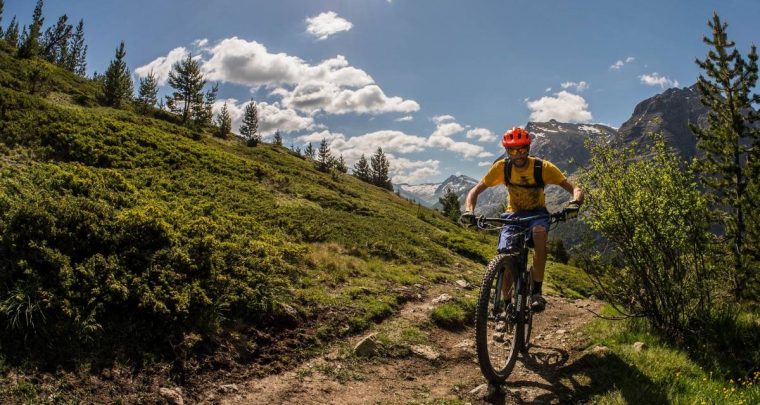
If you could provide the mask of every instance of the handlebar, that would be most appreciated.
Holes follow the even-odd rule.
[[[475,225],[480,229],[486,229],[485,225],[489,223],[497,223],[504,226],[511,225],[523,226],[527,225],[534,220],[548,218],[550,219],[550,225],[559,222],[573,218],[578,215],[578,210],[565,208],[561,211],[550,214],[541,214],[529,217],[508,219],[497,217],[489,217],[481,216],[475,218],[476,222]]]

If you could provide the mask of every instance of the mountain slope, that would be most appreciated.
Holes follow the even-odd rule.
[[[484,262],[492,252],[493,240],[462,229],[436,213],[346,175],[330,175],[315,171],[313,163],[272,144],[249,149],[237,139],[223,140],[208,136],[207,129],[190,130],[174,124],[172,117],[156,110],[147,116],[128,111],[92,106],[97,97],[92,83],[40,61],[19,60],[0,50],[0,251],[0,318],[7,327],[0,331],[0,363],[57,366],[61,364],[170,361],[186,379],[195,372],[217,368],[214,358],[223,352],[227,364],[248,363],[278,367],[297,360],[320,342],[362,330],[375,320],[388,316],[409,296],[408,286],[458,278],[454,263]],[[34,66],[45,68],[44,92],[29,95],[27,79]]]

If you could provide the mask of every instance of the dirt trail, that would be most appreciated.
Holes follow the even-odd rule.
[[[294,370],[224,388],[218,387],[208,393],[202,403],[243,404],[343,404],[434,403],[459,400],[468,403],[549,403],[572,402],[578,382],[564,377],[561,372],[588,351],[589,340],[578,330],[593,317],[587,309],[597,311],[602,304],[596,301],[548,297],[547,310],[534,318],[534,337],[528,359],[520,359],[502,391],[488,395],[470,392],[485,383],[479,369],[474,350],[474,331],[471,327],[454,333],[430,325],[427,321],[435,305],[431,302],[442,290],[428,292],[421,300],[406,303],[396,317],[424,326],[431,346],[441,355],[437,360],[429,360],[413,354],[400,358],[387,358],[379,357],[361,358],[343,355],[349,345],[353,346],[362,336],[336,343],[325,355],[313,359]]]

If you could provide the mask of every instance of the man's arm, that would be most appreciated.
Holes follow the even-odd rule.
[[[582,190],[578,187],[574,185],[566,179],[559,184],[559,185],[568,192],[573,195],[573,200],[579,203],[583,203],[584,194]]]
[[[473,187],[469,192],[466,199],[465,206],[465,212],[474,212],[475,207],[477,202],[478,195],[489,187],[481,181]]]

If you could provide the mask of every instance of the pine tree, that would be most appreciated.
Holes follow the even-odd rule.
[[[329,148],[329,144],[325,138],[323,138],[318,149],[316,164],[316,168],[320,171],[325,172],[329,171],[333,165],[334,159],[331,152]]]
[[[107,69],[104,76],[103,93],[105,104],[112,107],[119,108],[132,97],[133,91],[133,85],[131,75],[124,59],[126,54],[124,42],[122,40],[116,51],[114,60],[112,60]]]
[[[710,192],[716,215],[724,230],[726,239],[732,249],[733,293],[738,298],[742,296],[751,278],[759,276],[751,269],[760,263],[760,208],[758,204],[760,198],[760,113],[753,108],[753,104],[760,104],[760,95],[751,93],[758,83],[758,58],[756,47],[752,46],[746,61],[735,47],[735,42],[727,39],[726,26],[715,12],[712,19],[708,24],[712,31],[712,38],[704,37],[704,42],[711,47],[705,59],[695,61],[708,77],[700,76],[697,82],[703,104],[710,109],[707,120],[708,126],[704,129],[691,125],[691,129],[696,135],[698,148],[704,152],[704,158],[695,161],[703,183]]]
[[[23,37],[22,43],[18,51],[18,55],[23,58],[29,58],[37,56],[40,51],[40,43],[39,43],[41,32],[44,22],[44,18],[42,15],[43,0],[38,0],[33,13],[32,23],[29,27],[29,29]]]
[[[347,173],[348,169],[342,154],[341,154],[337,160],[335,164],[335,169],[342,173]]]
[[[305,147],[304,152],[304,156],[311,159],[314,159],[315,153],[315,151],[311,143],[310,143]]]
[[[73,26],[68,23],[68,16],[65,14],[58,19],[55,26],[48,28],[45,32],[42,41],[40,55],[48,61],[56,64],[65,68],[65,66],[70,54],[69,43],[73,33]]]
[[[193,120],[196,125],[203,126],[211,125],[213,117],[213,106],[217,98],[218,90],[218,83],[214,83],[209,90],[207,90],[203,98],[203,102],[197,104],[192,107],[192,112]]]
[[[251,147],[256,147],[261,140],[261,136],[258,132],[258,119],[255,101],[252,98],[249,103],[245,106],[242,123],[240,129],[240,133],[247,141],[247,145]]]
[[[4,0],[0,0],[0,39],[4,38],[3,37],[2,24],[2,18],[4,6]]]
[[[3,36],[5,41],[13,47],[18,49],[19,43],[19,30],[18,23],[15,15],[12,19]]]
[[[145,78],[140,79],[137,101],[143,110],[148,112],[151,108],[156,106],[158,99],[157,100],[158,85],[157,78],[152,69]]]
[[[370,167],[371,165],[371,172],[372,184],[392,191],[392,184],[388,176],[389,170],[389,162],[383,152],[381,147],[380,146],[371,158]]]
[[[86,60],[87,46],[84,42],[83,20],[81,18],[70,40],[68,57],[65,63],[65,68],[78,75],[84,77],[86,76]]]
[[[275,134],[274,135],[274,144],[278,146],[282,146],[283,142],[281,134],[279,130],[276,130]]]
[[[232,120],[227,107],[227,103],[224,104],[217,118],[216,125],[217,123],[218,131],[217,135],[221,138],[227,138],[231,130],[232,124]]]
[[[355,164],[353,170],[353,175],[365,182],[370,183],[372,182],[372,178],[369,164],[364,154],[362,154],[359,160]]]
[[[453,191],[451,188],[447,187],[444,195],[439,198],[439,202],[442,206],[442,213],[448,218],[456,222],[461,215],[459,198]]]
[[[200,70],[200,65],[189,54],[186,59],[176,63],[173,67],[169,75],[168,84],[175,90],[171,97],[167,97],[167,105],[173,113],[181,114],[181,121],[184,125],[191,117],[191,113],[197,110],[203,102],[203,95],[202,91],[206,82]]]

